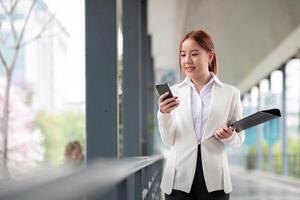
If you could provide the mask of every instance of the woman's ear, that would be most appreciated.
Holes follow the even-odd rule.
[[[214,52],[212,51],[211,50],[208,54],[208,60],[209,64],[211,64],[213,60],[214,56]]]

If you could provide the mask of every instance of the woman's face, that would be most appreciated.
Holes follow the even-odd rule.
[[[182,44],[181,50],[180,53],[180,59],[181,69],[184,71],[185,75],[190,77],[191,78],[195,78],[202,75],[203,75],[210,72],[209,71],[208,67],[211,62],[213,58],[213,52],[208,53],[194,40],[190,38],[187,38]]]

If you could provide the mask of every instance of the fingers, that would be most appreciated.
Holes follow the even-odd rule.
[[[160,107],[160,110],[164,112],[168,113],[178,106],[179,104],[179,100],[173,100],[173,101],[167,104],[163,103],[162,104]]]
[[[159,103],[163,102],[164,98],[168,96],[169,92],[167,92],[163,94],[159,97],[158,103]]]
[[[167,99],[164,101],[160,103],[159,104],[159,108],[162,113],[168,113],[170,112],[177,107],[178,107],[179,103],[179,99],[178,101],[177,97],[173,97],[168,99]]]
[[[159,96],[158,103],[164,102],[163,101],[163,100],[168,94],[168,92],[165,93]]]
[[[168,113],[177,107],[178,107],[179,103],[178,97],[176,96],[175,96],[171,98],[166,99],[164,99],[168,96],[169,92],[167,92],[163,94],[159,97],[158,101],[159,107],[159,108],[162,113]]]
[[[224,132],[223,128],[218,128],[220,129],[217,129],[215,134],[218,139],[224,139],[226,137]]]
[[[232,127],[223,126],[216,130],[215,137],[220,140],[220,139],[224,139],[230,137],[233,133],[234,131]]]
[[[221,138],[216,132],[214,136],[219,140],[223,139]]]
[[[169,98],[165,100],[163,102],[160,102],[160,104],[161,106],[164,106],[172,102],[177,100],[176,100],[178,97],[172,97],[172,98]],[[178,101],[178,100],[177,101]]]
[[[167,105],[170,106],[165,110],[168,112],[170,112],[174,109],[179,106],[179,102],[175,103],[173,104],[175,105],[169,105],[171,106]]]
[[[229,129],[233,132],[237,129],[232,126],[229,126]]]

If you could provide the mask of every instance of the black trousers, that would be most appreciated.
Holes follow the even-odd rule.
[[[165,200],[229,200],[230,194],[226,194],[223,190],[214,191],[212,192],[208,192],[206,186],[203,174],[202,162],[201,157],[201,147],[202,146],[198,145],[198,154],[197,161],[196,170],[192,186],[190,193],[187,193],[182,191],[176,190],[172,190],[172,193],[169,195],[165,194]]]

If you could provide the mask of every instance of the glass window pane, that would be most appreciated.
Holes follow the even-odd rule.
[[[253,87],[251,90],[251,102],[252,112],[254,112],[258,110],[258,98],[259,92],[257,87]]]
[[[2,23],[0,27],[0,49],[5,62],[0,62],[0,117],[4,120],[2,126],[8,123],[8,130],[1,134],[0,147],[7,149],[7,166],[10,176],[14,178],[19,178],[27,176],[43,165],[48,164],[57,166],[62,165],[68,161],[72,164],[78,165],[82,164],[85,152],[85,55],[84,20],[84,1],[51,0],[41,1],[24,0],[18,1],[11,17],[0,7],[0,18]],[[9,112],[8,120],[3,113],[7,107],[5,103],[7,80],[8,76],[6,72],[8,68],[13,69],[9,100]],[[8,134],[8,145],[4,146],[2,134]],[[12,1],[2,0],[5,6],[10,10]],[[30,15],[26,24],[26,15]],[[32,2],[36,2],[31,10]],[[25,23],[27,28],[22,29]]]
[[[294,162],[294,160],[291,156],[300,152],[300,142],[299,144],[300,136],[299,114],[300,106],[300,60],[298,59],[291,59],[287,64],[285,69],[286,71],[286,113],[287,111],[286,118],[287,127],[288,143],[288,149],[290,156],[290,160],[292,166]],[[293,171],[292,167],[290,169]],[[300,176],[300,174],[297,175]],[[299,169],[298,172],[299,174]]]
[[[265,79],[264,79],[260,81],[259,90],[260,88],[259,92],[260,96],[260,109],[266,109],[267,104],[266,102],[266,98],[269,91],[269,80]]]

